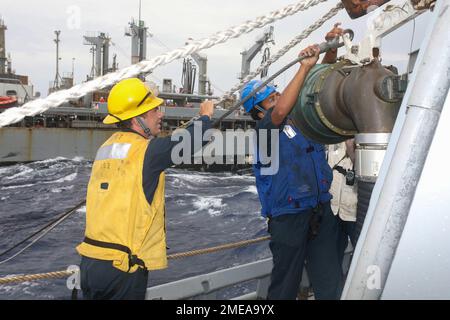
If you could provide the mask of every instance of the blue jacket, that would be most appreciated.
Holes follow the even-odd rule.
[[[293,214],[302,213],[304,210],[316,207],[319,203],[324,203],[330,201],[331,197],[329,190],[332,180],[332,171],[327,162],[323,145],[314,142],[304,137],[298,129],[292,124],[287,124],[286,122],[279,127],[279,165],[278,170],[275,174],[269,175],[265,175],[260,170],[265,167],[259,160],[259,153],[257,163],[253,166],[256,179],[256,184],[262,207],[262,215],[266,217],[273,217],[285,214]],[[266,116],[258,124],[257,129],[271,129],[275,128],[271,122],[271,112],[267,112]],[[259,152],[260,144],[259,143],[257,149]]]

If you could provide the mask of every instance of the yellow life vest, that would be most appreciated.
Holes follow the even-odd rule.
[[[158,184],[151,205],[146,199],[143,187],[143,166],[145,153],[150,141],[137,134],[129,132],[119,132],[112,135],[102,146],[97,153],[87,191],[85,240],[76,248],[80,255],[96,259],[112,261],[114,267],[125,272],[135,272],[139,266],[151,270],[167,268],[165,222],[165,201],[164,197],[165,179],[164,171],[160,174]]]

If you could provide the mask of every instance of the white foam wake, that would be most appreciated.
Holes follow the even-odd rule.
[[[2,187],[0,190],[8,190],[20,188],[31,187],[35,185],[36,184],[27,184],[23,185],[18,185],[12,186]]]
[[[21,165],[18,169],[22,170],[16,174],[15,174],[11,176],[5,177],[5,180],[13,180],[20,177],[27,175],[35,170],[33,169],[23,165]]]
[[[199,197],[192,203],[195,209],[188,212],[189,215],[192,215],[202,211],[207,210],[208,214],[211,216],[217,216],[222,214],[226,206],[227,205],[222,203],[222,199],[214,196],[212,197]]]
[[[72,181],[77,177],[77,173],[76,172],[69,175],[54,181],[48,183],[59,183]]]

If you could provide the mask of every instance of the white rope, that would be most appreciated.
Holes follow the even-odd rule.
[[[63,90],[53,93],[44,99],[37,99],[29,102],[20,107],[12,108],[5,111],[0,115],[0,127],[12,124],[22,120],[26,116],[31,116],[42,113],[52,107],[56,107],[68,101],[78,99],[91,92],[107,87],[111,86],[123,79],[138,76],[138,75],[151,72],[156,67],[170,63],[174,60],[186,57],[195,52],[212,47],[218,44],[223,43],[230,39],[239,37],[241,35],[252,31],[257,28],[261,28],[276,21],[295,14],[327,0],[304,0],[294,4],[290,5],[280,10],[273,11],[267,15],[258,17],[252,21],[248,21],[241,25],[232,27],[224,32],[218,32],[209,37],[202,40],[194,41],[181,48],[173,50],[167,53],[120,70],[95,79],[91,81],[77,85],[67,90]]]
[[[340,2],[321,18],[311,25],[306,29],[299,35],[290,41],[287,45],[280,49],[277,53],[264,63],[259,66],[256,70],[248,75],[237,84],[224,94],[221,99],[217,104],[224,102],[228,98],[235,92],[239,91],[251,80],[260,74],[262,70],[268,67],[275,62],[281,57],[303,40],[307,38],[310,34],[322,26],[326,21],[330,19],[338,13],[343,7],[342,3]]]

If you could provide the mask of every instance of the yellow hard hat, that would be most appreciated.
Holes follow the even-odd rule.
[[[152,91],[144,82],[137,78],[129,78],[121,81],[114,86],[110,92],[107,103],[109,115],[103,121],[104,124],[112,124],[127,120],[145,113],[157,107],[165,101],[157,97]]]

